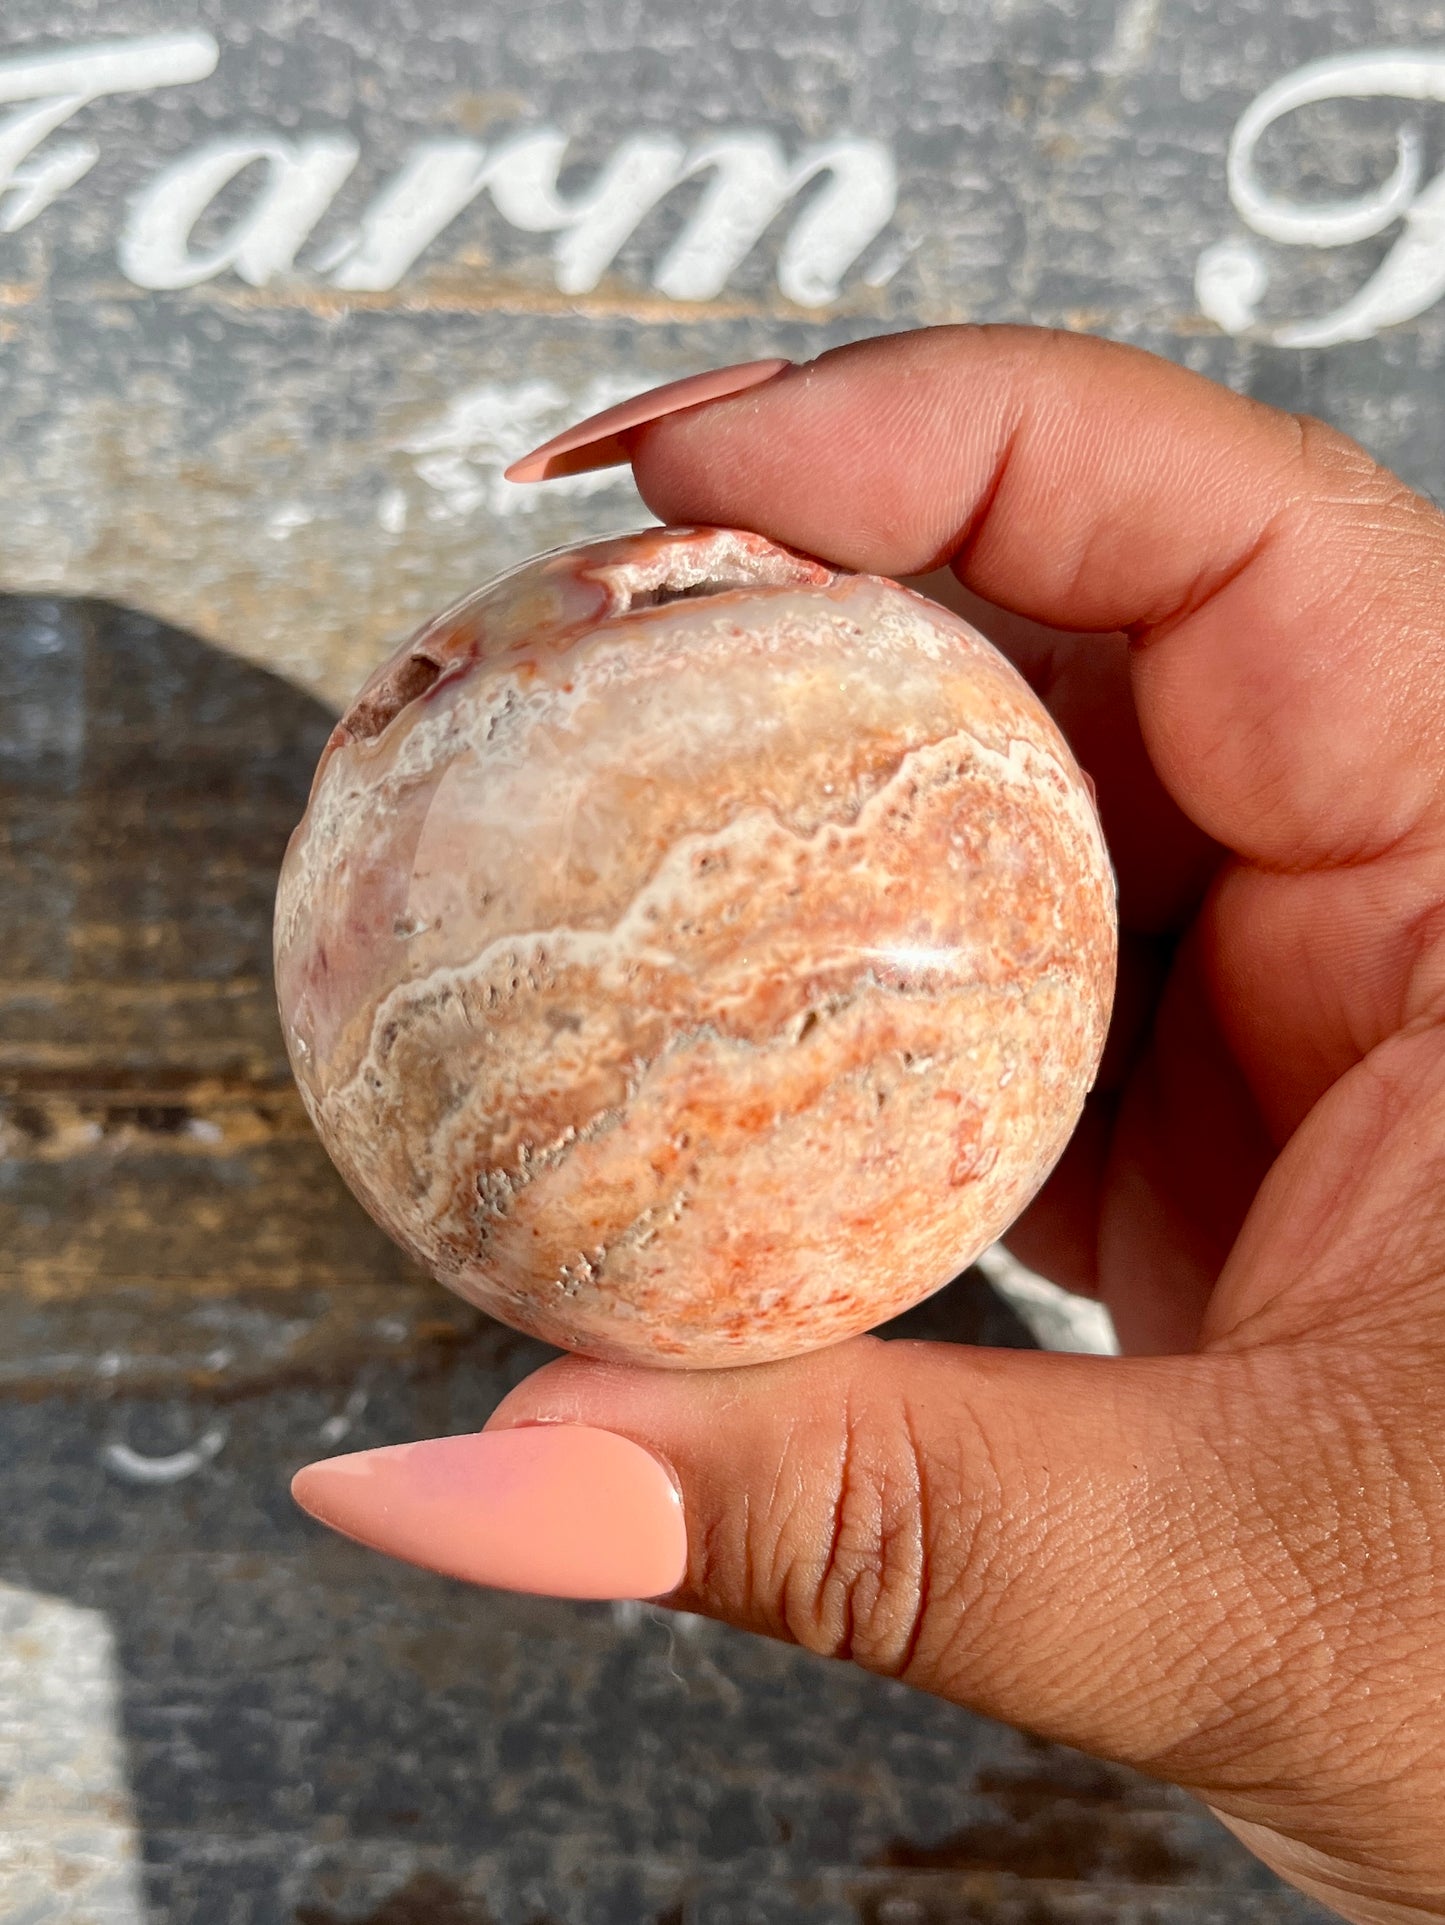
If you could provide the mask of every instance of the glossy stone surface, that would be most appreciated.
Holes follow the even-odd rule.
[[[1089,791],[1054,725],[1010,664],[958,617],[887,580],[837,571],[735,530],[651,529],[534,558],[423,628],[364,688],[332,736],[280,877],[276,973],[288,1048],[305,1103],[333,1159],[375,1217],[445,1284],[504,1320],[564,1348],[659,1365],[723,1365],[800,1353],[880,1322],[940,1287],[1003,1231],[1044,1180],[1072,1131],[1103,1047],[1115,969],[1114,883]]]

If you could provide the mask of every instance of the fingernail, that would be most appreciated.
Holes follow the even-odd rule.
[[[379,1552],[464,1581],[499,1589],[568,1598],[619,1599],[657,1597],[677,1587],[686,1567],[686,1538],[681,1499],[666,1469],[648,1450],[618,1434],[581,1425],[536,1424],[373,1449],[308,1465],[296,1474],[291,1487],[296,1503],[322,1523]]]
[[[770,358],[697,373],[647,391],[585,419],[515,461],[503,471],[506,479],[518,482],[532,482],[586,472],[628,461],[629,453],[623,438],[626,432],[674,412],[742,392],[774,377],[793,364],[783,358]]]

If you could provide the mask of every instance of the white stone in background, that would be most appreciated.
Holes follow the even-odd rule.
[[[144,1925],[138,1837],[125,1772],[113,1634],[104,1614],[0,1582],[0,1919],[42,1925]]]
[[[1023,1266],[999,1242],[976,1259],[975,1266],[1019,1317],[1042,1348],[1050,1351],[1105,1355],[1119,1355],[1119,1344],[1109,1312],[1101,1302],[1067,1292]]]

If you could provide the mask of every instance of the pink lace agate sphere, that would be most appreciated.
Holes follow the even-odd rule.
[[[276,973],[287,1042],[306,1107],[336,1164],[377,1221],[442,1281],[495,1316],[563,1348],[656,1365],[739,1365],[816,1348],[883,1321],[941,1286],[1002,1232],[1039,1187],[1070,1136],[1098,1064],[1111,1001],[1116,944],[1113,878],[1090,794],[1056,727],[1010,664],[960,618],[888,580],[831,569],[746,532],[658,528],[545,554],[499,578],[427,626],[370,680],[331,737],[280,878]]]

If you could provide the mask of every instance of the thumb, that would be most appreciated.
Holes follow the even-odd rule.
[[[1259,1361],[1236,1358],[1098,1359],[861,1338],[811,1356],[753,1368],[704,1373],[652,1372],[569,1358],[545,1367],[506,1398],[487,1429],[560,1421],[622,1433],[668,1464],[682,1491],[688,1549],[686,1576],[668,1602],[868,1667],[1039,1734],[1187,1781],[1200,1763],[1201,1733],[1220,1722],[1220,1677],[1242,1681],[1257,1648],[1262,1678],[1269,1668],[1269,1639],[1248,1608],[1237,1495],[1211,1438],[1251,1435]]]
[[[667,1595],[667,1602],[856,1662],[1053,1740],[1133,1765],[1200,1794],[1267,1864],[1362,1925],[1420,1925],[1441,1918],[1438,1564],[1430,1520],[1439,1480],[1416,1407],[1390,1419],[1384,1372],[1438,1385],[1439,1346],[1378,1360],[1357,1342],[1116,1360],[862,1339],[804,1358],[746,1369],[674,1374],[567,1359],[545,1368],[506,1398],[484,1433],[387,1447],[302,1470],[293,1488],[307,1509],[362,1542],[472,1581],[571,1596]]]

